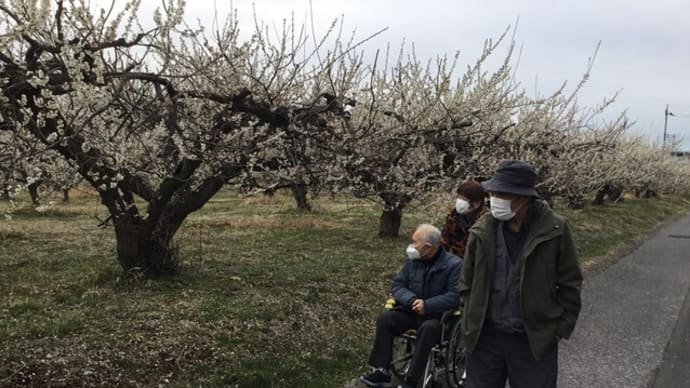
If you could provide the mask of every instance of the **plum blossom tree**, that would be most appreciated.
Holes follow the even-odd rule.
[[[342,122],[337,169],[331,175],[336,185],[342,184],[359,197],[376,197],[383,202],[384,208],[380,219],[379,236],[397,236],[404,207],[412,200],[427,192],[443,189],[458,177],[474,174],[483,155],[481,151],[493,140],[492,136],[480,137],[481,133],[495,134],[495,128],[510,126],[510,113],[523,96],[515,91],[516,84],[511,80],[511,51],[493,73],[488,73],[482,68],[504,38],[505,34],[496,41],[487,41],[481,57],[462,74],[458,75],[456,71],[458,57],[439,57],[434,61],[422,62],[415,54],[414,49],[408,54],[402,47],[396,59],[389,69],[390,49],[380,61],[378,57],[356,83],[362,86],[351,97],[356,103]]]
[[[7,200],[12,199],[14,193],[25,189],[29,193],[32,203],[38,206],[45,197],[52,197],[56,191],[62,192],[64,202],[69,199],[69,190],[80,183],[80,178],[74,169],[63,159],[53,151],[44,149],[33,139],[25,139],[33,142],[23,142],[11,137],[12,133],[8,131],[0,131],[0,142],[3,146],[0,155],[0,184],[2,198]],[[40,187],[44,192],[43,196],[39,191]]]
[[[296,169],[284,155],[284,142],[302,136],[300,141],[319,144],[330,119],[343,113],[338,85],[332,83],[329,90],[320,86],[344,73],[335,59],[344,57],[352,48],[339,43],[316,65],[306,68],[311,55],[302,55],[307,38],[286,25],[277,43],[268,42],[265,30],[257,29],[247,41],[240,42],[237,20],[232,17],[212,35],[183,21],[183,1],[170,1],[153,14],[153,27],[145,30],[138,16],[139,0],[134,0],[93,13],[87,1],[56,1],[0,1],[0,61],[4,64],[0,73],[2,130],[11,132],[13,141],[36,139],[45,150],[53,150],[77,170],[86,182],[96,189],[114,224],[119,262],[125,271],[138,270],[154,274],[175,271],[175,261],[170,248],[170,241],[187,216],[204,205],[226,182],[249,186],[257,173],[269,171],[278,174]],[[136,198],[142,199],[145,208],[140,208]]]

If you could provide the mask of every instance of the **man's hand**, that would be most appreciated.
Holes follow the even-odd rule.
[[[412,305],[412,309],[416,314],[420,315],[424,315],[424,311],[425,307],[423,299],[417,299],[413,301]]]

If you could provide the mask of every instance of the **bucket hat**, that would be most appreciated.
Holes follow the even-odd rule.
[[[540,197],[535,187],[537,180],[537,174],[534,168],[529,164],[520,160],[502,160],[499,163],[493,177],[486,181],[482,182],[482,186],[486,191],[507,193],[525,196]]]

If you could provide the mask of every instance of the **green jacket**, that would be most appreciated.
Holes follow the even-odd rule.
[[[521,268],[520,281],[520,299],[524,322],[531,349],[535,358],[539,359],[552,342],[562,338],[568,338],[572,332],[581,307],[581,288],[583,280],[574,245],[569,224],[565,219],[552,211],[546,203],[540,200],[535,200],[529,205],[533,207],[532,222],[520,259]],[[480,337],[489,305],[489,298],[495,265],[495,234],[497,222],[489,213],[475,223],[469,233],[460,283],[460,295],[464,302],[463,321],[463,341],[467,351],[473,351]]]

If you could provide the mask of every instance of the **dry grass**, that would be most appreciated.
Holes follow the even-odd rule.
[[[310,229],[318,228],[333,229],[337,229],[340,225],[336,222],[315,218],[303,218],[288,220],[282,220],[275,216],[261,216],[254,215],[250,216],[240,216],[217,218],[219,217],[199,217],[196,222],[204,224],[209,227],[216,227],[233,229],[254,230],[252,229],[270,230],[288,228],[295,228],[299,229],[303,228]]]

